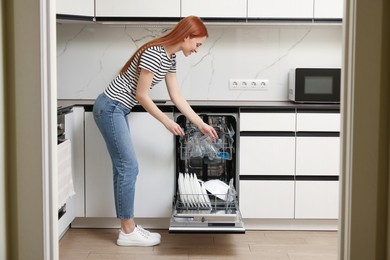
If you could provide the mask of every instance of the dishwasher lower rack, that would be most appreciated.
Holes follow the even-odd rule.
[[[245,230],[238,205],[238,199],[236,195],[231,195],[228,197],[225,195],[208,195],[209,200],[205,200],[204,194],[177,194],[174,199],[174,205],[169,230],[170,233],[179,232],[192,232],[229,233],[245,233]],[[223,196],[226,196],[226,199],[219,199]]]

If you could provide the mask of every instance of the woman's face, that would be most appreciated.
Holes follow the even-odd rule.
[[[202,37],[198,37],[192,38],[189,37],[185,38],[182,47],[182,51],[183,53],[186,57],[193,53],[196,53],[199,47],[203,44],[206,39],[206,36]]]

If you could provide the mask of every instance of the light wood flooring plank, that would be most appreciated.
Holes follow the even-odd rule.
[[[192,234],[178,233],[172,234],[165,230],[157,230],[162,236],[160,245],[153,247],[120,247],[115,244],[118,234],[118,229],[70,229],[59,242],[60,260],[101,259],[170,259],[215,259],[274,260],[337,260],[338,240],[337,232],[286,231],[248,231],[244,234]]]

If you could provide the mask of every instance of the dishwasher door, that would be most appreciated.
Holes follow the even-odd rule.
[[[219,139],[213,140],[199,132],[197,128],[182,115],[177,115],[176,122],[185,130],[185,135],[176,138],[176,176],[175,195],[173,199],[173,207],[169,230],[171,232],[182,232],[245,233],[245,230],[238,204],[238,196],[237,187],[238,179],[236,161],[236,138],[237,114],[210,114],[199,114],[203,121],[214,127],[218,133]]]

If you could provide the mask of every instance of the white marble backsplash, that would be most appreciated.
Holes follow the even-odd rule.
[[[239,100],[280,101],[287,100],[288,94],[288,71],[293,67],[341,67],[342,55],[342,25],[298,25],[294,26],[260,25],[236,26],[208,25],[209,37],[196,54],[186,57],[181,53],[177,53],[177,76],[183,95],[189,100]],[[57,24],[58,99],[93,99],[104,90],[123,65],[137,48],[147,41],[166,32],[171,27],[148,26],[93,24],[67,24]],[[228,85],[229,79],[269,79],[269,87],[268,91],[254,90],[250,91],[230,90]],[[169,99],[165,85],[162,81],[151,90],[151,96],[155,99]]]

